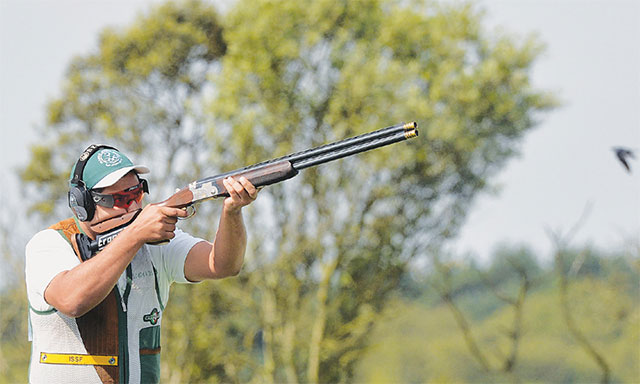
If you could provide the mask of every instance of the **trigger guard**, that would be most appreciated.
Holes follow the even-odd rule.
[[[196,209],[194,205],[190,205],[184,208],[187,212],[189,214],[185,217],[178,217],[178,220],[185,220],[191,218],[196,213]]]

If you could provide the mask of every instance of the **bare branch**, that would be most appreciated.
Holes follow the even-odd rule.
[[[565,322],[571,334],[577,342],[596,363],[600,368],[602,372],[601,383],[609,383],[611,370],[609,365],[601,353],[597,351],[593,344],[589,341],[585,334],[579,329],[571,312],[568,295],[569,287],[569,276],[572,276],[572,270],[576,273],[585,257],[586,251],[584,250],[577,256],[568,275],[564,271],[563,255],[566,251],[571,240],[582,226],[586,220],[591,208],[592,204],[588,203],[585,207],[580,218],[568,232],[563,236],[558,232],[548,232],[555,246],[555,264],[560,286],[560,305]],[[580,260],[579,265],[575,262]]]
[[[444,279],[444,286],[439,286],[438,284],[434,284],[434,286],[439,293],[442,299],[451,311],[457,324],[461,331],[465,342],[472,356],[480,365],[485,372],[491,372],[492,368],[489,363],[485,355],[479,347],[471,331],[470,325],[465,316],[455,303],[452,296],[452,289],[450,269],[442,264],[442,262],[436,257],[433,258],[434,264]]]

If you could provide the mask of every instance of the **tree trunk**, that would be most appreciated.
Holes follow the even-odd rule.
[[[320,348],[324,333],[326,323],[328,295],[330,280],[338,264],[339,256],[336,259],[325,266],[323,270],[323,275],[319,285],[317,295],[318,310],[312,327],[312,331],[309,349],[309,355],[307,379],[308,383],[318,383],[319,376],[320,352]]]

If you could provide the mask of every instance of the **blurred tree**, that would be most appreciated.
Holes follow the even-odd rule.
[[[122,33],[105,31],[97,53],[73,60],[62,96],[49,105],[50,122],[43,143],[33,147],[31,162],[23,172],[23,179],[39,189],[36,210],[49,215],[63,206],[69,167],[87,143],[106,140],[144,158],[165,190],[202,175],[207,159],[223,171],[406,120],[419,120],[421,139],[303,172],[300,177],[263,191],[260,201],[246,211],[250,240],[245,270],[238,279],[175,289],[164,323],[164,369],[169,381],[337,382],[351,380],[373,324],[411,261],[455,235],[473,198],[510,157],[518,152],[518,141],[535,124],[537,113],[553,106],[553,99],[529,85],[529,70],[542,47],[532,38],[519,43],[507,36],[489,34],[481,28],[482,14],[468,4],[442,5],[430,2],[377,1],[359,2],[327,0],[309,2],[239,1],[224,19],[224,34],[220,30],[213,8],[200,2],[169,3],[155,9]],[[188,224],[208,228],[207,217],[199,216]],[[213,101],[204,106],[207,94]]]
[[[582,215],[572,228],[565,233],[548,230],[548,234],[553,242],[554,248],[554,262],[559,284],[560,308],[563,318],[569,332],[586,354],[595,361],[601,371],[601,383],[606,384],[610,382],[612,374],[611,369],[611,365],[600,347],[589,338],[584,330],[579,326],[574,312],[569,289],[572,275],[576,275],[586,259],[587,249],[582,250],[577,256],[568,251],[569,245],[573,237],[583,224],[590,210],[591,206],[587,205]],[[600,269],[596,259],[592,255],[590,259],[598,268],[590,268],[591,272],[596,272]],[[572,267],[567,268],[568,264]]]
[[[30,196],[34,202],[32,209],[45,216],[68,215],[65,206],[67,183],[71,167],[81,152],[91,143],[108,143],[153,165],[152,180],[163,180],[162,186],[164,194],[173,189],[186,171],[191,178],[207,156],[207,149],[202,138],[204,130],[201,116],[203,95],[207,92],[207,75],[214,71],[219,58],[226,49],[214,7],[199,0],[191,0],[179,4],[170,2],[142,15],[130,26],[123,31],[107,28],[101,32],[97,52],[73,59],[68,68],[60,97],[48,102],[48,124],[40,129],[41,140],[32,146],[30,163],[21,171],[21,179],[38,191]]]
[[[228,46],[220,75],[216,77],[209,138],[214,145],[214,163],[226,170],[414,118],[418,119],[424,135],[416,142],[385,149],[305,172],[299,178],[264,191],[261,202],[249,211],[251,242],[243,278],[235,281],[237,296],[251,296],[220,312],[219,324],[231,324],[224,331],[224,344],[244,347],[243,361],[259,359],[258,369],[234,366],[235,353],[209,373],[200,371],[187,379],[197,381],[223,371],[222,381],[309,382],[332,382],[350,380],[374,321],[411,260],[455,234],[474,195],[485,186],[487,180],[517,149],[517,141],[533,125],[535,113],[552,106],[551,98],[529,87],[528,72],[541,47],[532,39],[520,44],[505,36],[489,36],[480,28],[481,16],[470,6],[440,6],[433,3],[382,1],[357,2],[337,1],[294,2],[240,1],[226,19],[225,36]],[[206,356],[206,348],[189,350],[195,356]],[[235,318],[254,318],[258,323],[231,321]],[[219,334],[211,334],[208,346],[218,341]]]
[[[514,305],[498,299],[492,294],[493,287],[481,286],[473,290],[456,290],[455,303],[464,314],[473,337],[492,370],[485,370],[474,358],[461,334],[454,314],[443,301],[437,302],[428,299],[428,294],[433,290],[422,284],[425,295],[418,299],[397,298],[385,308],[382,317],[378,318],[367,349],[356,370],[355,382],[379,383],[402,382],[597,382],[601,375],[599,368],[577,339],[567,329],[563,311],[558,309],[558,285],[557,272],[552,263],[545,263],[542,267],[530,269],[539,271],[534,275],[538,283],[531,286],[522,314],[521,332],[519,336],[517,362],[510,372],[505,372],[500,364],[506,361],[513,342],[510,335],[514,322]],[[611,365],[611,382],[640,382],[640,307],[638,299],[638,273],[628,271],[637,263],[640,253],[618,254],[586,247],[601,267],[611,271],[606,275],[577,275],[572,279],[567,298],[575,324],[587,339],[594,343]],[[467,282],[463,275],[479,272],[488,276],[501,263],[505,264],[500,269],[515,277],[499,284],[498,288],[506,293],[517,292],[518,286],[512,263],[524,256],[524,264],[529,264],[528,252],[522,252],[516,247],[507,247],[493,252],[490,266],[476,267],[463,263],[445,263],[450,268],[453,287]],[[428,281],[442,281],[442,274],[430,270],[422,278]],[[470,313],[489,313],[481,318],[469,316]],[[510,257],[506,257],[509,249],[514,250]],[[572,256],[582,252],[578,248]]]
[[[451,312],[457,325],[461,332],[469,352],[475,361],[486,374],[504,374],[516,381],[515,367],[519,357],[519,348],[523,332],[523,315],[525,301],[532,285],[532,271],[539,269],[536,261],[529,251],[523,248],[517,251],[509,251],[503,248],[494,255],[489,271],[485,272],[480,270],[473,264],[469,267],[460,267],[459,263],[443,262],[441,256],[434,256],[434,275],[431,281],[435,290]],[[470,292],[474,292],[487,290],[501,303],[511,308],[513,318],[509,326],[500,325],[500,339],[505,340],[501,349],[491,342],[489,346],[483,345],[472,331],[473,318],[467,315],[461,308],[455,297]],[[478,275],[484,286],[475,285],[473,289],[460,289],[460,283],[453,280],[460,280],[459,275],[463,276],[463,286],[468,286],[469,279],[467,271]],[[503,288],[512,281],[516,280],[517,289],[507,290]],[[503,351],[505,347],[509,352]]]
[[[532,250],[526,246],[501,245],[494,250],[490,266],[487,271],[483,273],[486,280],[490,280],[493,284],[501,284],[509,281],[509,279],[514,277],[513,273],[514,269],[519,270],[523,269],[532,280],[542,272],[537,259]]]
[[[17,246],[19,236],[14,233],[15,223],[11,220],[17,215],[5,215],[0,220],[0,262],[3,266],[0,270],[0,384],[8,383],[27,382],[28,365],[30,353],[30,346],[27,340],[27,312],[26,289],[24,278],[24,263]],[[12,208],[8,207],[5,213],[11,212]]]

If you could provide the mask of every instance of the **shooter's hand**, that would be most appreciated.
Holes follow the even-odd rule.
[[[176,223],[179,217],[187,217],[188,213],[184,210],[179,208],[175,208],[151,204],[146,206],[133,222],[127,229],[132,234],[138,239],[141,244],[148,243],[156,243],[171,239],[175,237],[174,232],[176,228]]]
[[[228,213],[240,213],[241,208],[251,203],[256,200],[258,193],[257,189],[249,180],[242,176],[237,181],[233,177],[229,177],[223,180],[223,183],[230,196],[225,199],[223,208]]]

